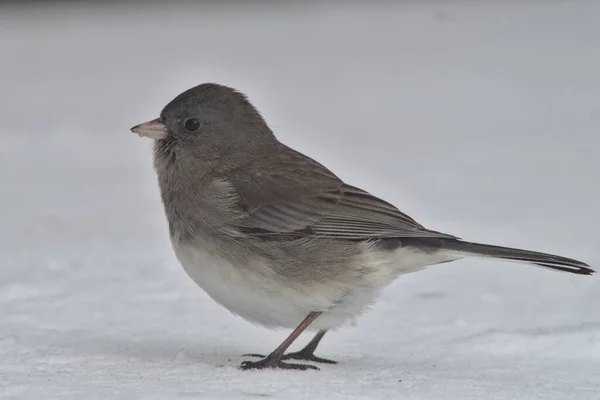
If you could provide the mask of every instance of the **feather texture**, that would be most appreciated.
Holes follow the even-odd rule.
[[[285,233],[287,237],[312,235],[336,239],[357,240],[366,240],[380,238],[424,237],[429,238],[455,238],[454,236],[427,229],[389,203],[376,197],[365,191],[344,183],[328,169],[306,156],[286,147],[285,151],[273,152],[259,158],[227,176],[239,196],[239,204],[245,215],[238,223],[240,229],[249,234],[262,237],[271,236]]]

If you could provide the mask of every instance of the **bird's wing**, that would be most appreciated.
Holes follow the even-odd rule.
[[[298,237],[310,235],[349,240],[364,240],[380,238],[424,237],[431,238],[456,238],[453,236],[428,230],[390,204],[358,188],[345,184],[329,170],[315,161],[286,147],[284,151],[276,152],[263,156],[228,174],[227,179],[237,193],[241,216],[236,222],[237,228],[246,233],[254,236],[271,237],[276,235]]]

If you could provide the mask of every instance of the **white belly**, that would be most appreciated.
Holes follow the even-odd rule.
[[[272,328],[294,328],[312,311],[323,311],[322,315],[313,322],[309,329],[334,329],[349,323],[362,314],[374,303],[383,287],[390,283],[399,275],[420,270],[427,265],[436,263],[430,256],[424,257],[420,252],[418,257],[404,250],[394,253],[370,253],[368,248],[362,259],[367,271],[360,282],[339,284],[330,282],[326,284],[317,282],[310,286],[295,286],[267,274],[257,274],[257,270],[269,271],[268,265],[258,269],[251,269],[240,266],[236,267],[223,258],[187,245],[180,244],[173,242],[173,247],[177,257],[188,275],[196,283],[213,299],[231,312],[252,323]]]

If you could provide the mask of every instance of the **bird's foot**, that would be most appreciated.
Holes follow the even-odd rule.
[[[305,364],[285,363],[279,359],[275,359],[266,357],[261,360],[254,362],[250,361],[246,361],[242,362],[239,368],[243,370],[249,370],[256,369],[260,370],[265,369],[277,369],[300,370],[307,370],[311,369],[315,370],[319,370],[319,368],[313,365]],[[254,354],[252,355],[246,355],[249,356],[259,356]]]
[[[283,359],[286,360],[291,359],[298,360],[302,360],[312,362],[328,364],[337,364],[337,361],[318,357],[314,355],[314,353],[307,351],[297,351],[299,352],[294,352],[284,355]]]
[[[315,356],[313,352],[307,351],[301,350],[301,351],[289,353],[285,354],[282,359],[284,360],[288,360],[290,359],[307,361],[319,363],[330,364],[337,364],[337,361],[333,360],[326,359]],[[265,358],[265,356],[260,354],[250,353],[252,354],[244,354],[243,357],[250,357]]]

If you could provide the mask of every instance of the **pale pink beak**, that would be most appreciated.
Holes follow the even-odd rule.
[[[160,117],[153,120],[139,124],[130,129],[132,133],[133,132],[143,137],[147,137],[155,140],[164,139],[167,137],[168,131],[166,126]]]

